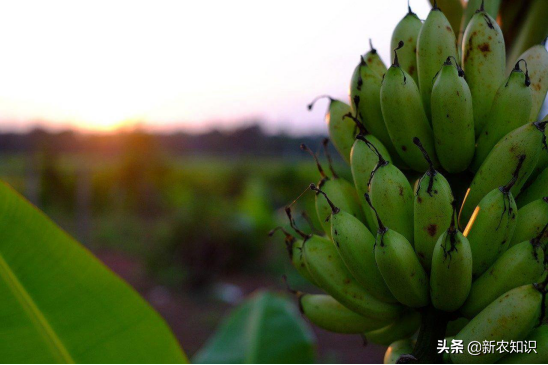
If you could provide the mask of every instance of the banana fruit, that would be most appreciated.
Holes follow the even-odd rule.
[[[473,283],[470,293],[461,311],[464,316],[468,318],[472,318],[480,312],[498,297],[511,289],[524,285],[536,282],[541,276],[544,270],[544,252],[540,244],[540,235],[531,240],[522,242],[512,247],[501,255],[490,268]],[[546,232],[542,230],[541,237]]]
[[[463,36],[462,47],[462,66],[466,74],[473,101],[473,108],[476,137],[480,134],[488,118],[496,92],[504,80],[506,65],[506,57],[505,44],[502,32],[499,26],[492,16],[485,10],[483,0],[481,6],[470,19]]]
[[[544,134],[545,130],[546,122],[526,124],[525,125],[507,134],[502,140],[497,143],[475,175],[465,197],[459,216],[459,221],[461,226],[466,225],[479,202],[492,190],[505,184],[511,179],[519,160],[520,156],[527,156],[526,161],[524,162],[517,180],[511,191],[516,197],[520,191],[537,164],[541,150],[546,143]],[[545,194],[532,200],[537,199],[548,194]]]
[[[346,308],[332,297],[324,294],[306,294],[297,292],[301,312],[315,325],[330,332],[346,334],[360,334],[369,331],[375,330],[386,326],[386,322],[373,319],[362,316]]]
[[[304,315],[314,324],[331,332],[363,335],[371,342],[388,347],[384,362],[452,363],[547,362],[548,331],[546,325],[548,273],[548,135],[548,116],[538,121],[548,89],[547,0],[429,0],[433,7],[423,22],[409,7],[390,35],[391,63],[388,69],[373,46],[353,66],[348,100],[341,101],[328,97],[327,130],[343,162],[330,159],[326,139],[323,146],[330,169],[323,170],[317,156],[306,146],[301,147],[314,157],[322,179],[306,188],[315,192],[315,208],[325,236],[305,234],[290,217],[291,230],[281,228],[291,260],[300,274],[326,293],[320,294],[298,294]],[[485,341],[518,341],[536,338],[543,353],[515,354],[494,350],[473,356],[466,345],[475,340],[485,349]],[[435,348],[443,340],[463,341],[463,352],[452,351],[442,354]]]
[[[397,302],[384,282],[382,276],[377,267],[375,260],[374,245],[375,247],[375,238],[370,232],[365,225],[352,215],[341,210],[333,204],[326,193],[312,184],[310,188],[320,194],[322,194],[332,209],[331,218],[331,235],[336,248],[346,266],[357,282],[363,286],[366,290],[377,298],[383,301],[393,303]]]
[[[463,341],[464,349],[467,349],[470,341],[477,341],[481,343],[485,341],[518,340],[524,340],[534,327],[539,324],[544,293],[537,285],[529,284],[511,290],[497,298],[475,317],[456,335],[454,339]],[[450,357],[453,363],[494,363],[503,357],[504,353],[495,351],[487,353],[480,352],[479,356],[474,356],[466,350],[461,353],[451,353]]]
[[[431,300],[434,307],[440,310],[449,312],[453,312],[460,308],[467,298],[469,294],[472,284],[472,252],[468,240],[456,227],[456,217],[451,222],[449,229],[440,236],[433,251],[430,285]]]
[[[374,208],[368,195],[366,195],[366,199],[377,215],[379,228],[376,239],[375,246],[375,260],[384,280],[394,297],[401,303],[412,308],[418,308],[426,306],[429,302],[428,287],[428,277],[425,271],[421,265],[409,241],[402,235],[395,231],[384,226],[381,219]]]
[[[435,170],[429,156],[419,140],[415,139],[415,143],[424,155],[430,166],[430,167],[419,181],[415,194],[414,203],[414,245],[416,253],[423,267],[429,272],[432,264],[432,255],[438,239],[449,227],[451,223],[453,212],[452,204],[454,200],[450,186],[445,177]]]
[[[471,166],[472,170],[477,171],[489,153],[500,139],[510,132],[528,123],[531,111],[532,103],[531,82],[528,74],[527,65],[524,61],[525,67],[525,73],[520,67],[520,63],[524,60],[519,60],[506,82],[501,85],[496,94],[485,125],[478,139],[474,159]]]
[[[546,224],[548,224],[548,196],[546,196],[541,199],[536,200],[526,205],[518,210],[518,215],[516,227],[510,245],[513,246],[521,242],[530,240],[538,235]],[[548,244],[548,233],[540,237],[541,244]]]
[[[497,258],[502,253],[508,248],[516,226],[516,219],[517,207],[511,191],[518,178],[521,169],[527,156],[522,155],[510,181],[505,185],[493,190],[482,199],[473,214],[464,231],[464,236],[468,239],[472,251],[473,261],[472,260],[474,277],[481,275]]]
[[[303,242],[303,256],[307,268],[315,282],[327,293],[344,306],[349,309],[363,316],[374,319],[381,320],[388,320],[397,318],[403,310],[403,306],[383,302],[376,298],[368,292],[355,280],[346,267],[339,255],[333,243],[329,239],[317,236],[313,236]]]
[[[417,43],[417,62],[419,81],[419,87],[425,112],[429,119],[431,119],[431,107],[432,81],[443,63],[449,57],[457,58],[458,54],[456,37],[451,25],[435,1],[434,6],[431,10],[420,31]]]
[[[421,101],[421,95],[413,78],[401,68],[397,51],[404,47],[404,42],[400,41],[394,51],[394,62],[384,76],[380,92],[382,113],[391,139],[398,154],[409,167],[417,171],[424,171],[429,167],[422,158],[421,153],[413,147],[413,137],[419,138],[430,155],[435,166],[440,165],[435,152],[433,132]]]

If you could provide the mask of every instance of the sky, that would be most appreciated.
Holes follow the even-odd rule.
[[[407,11],[407,0],[358,1],[280,0],[273,2],[249,0],[214,1],[210,0],[188,1],[126,1],[22,0],[0,1],[0,130],[25,130],[40,125],[54,130],[73,126],[85,130],[110,130],[137,122],[152,130],[167,131],[177,129],[199,131],[215,128],[225,129],[258,120],[264,121],[266,129],[272,132],[287,131],[294,133],[323,132],[326,103],[319,104],[313,113],[306,111],[306,104],[319,94],[329,94],[339,98],[346,98],[351,74],[361,54],[368,50],[370,36],[384,59],[389,60],[391,31]],[[429,13],[428,0],[411,0],[412,8],[423,18]]]
[[[277,1],[240,0],[222,1],[0,1],[0,130],[24,130],[40,125],[53,130],[74,127],[85,130],[106,131],[137,123],[150,130],[167,131],[182,129],[199,132],[213,128],[225,129],[260,120],[269,132],[320,133],[325,131],[324,117],[327,101],[319,102],[311,113],[306,110],[307,103],[322,93],[346,100],[350,76],[361,55],[368,50],[370,37],[384,60],[388,64],[391,32],[397,23],[407,12],[407,0]],[[426,17],[430,8],[428,0],[410,0],[411,6],[422,20]]]

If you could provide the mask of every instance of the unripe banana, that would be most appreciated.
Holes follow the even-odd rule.
[[[419,84],[420,91],[424,108],[429,119],[431,119],[431,96],[433,84],[433,80],[440,67],[448,57],[458,57],[455,34],[449,22],[442,11],[439,9],[435,3],[422,27],[418,38],[417,47],[417,60]]]
[[[399,41],[403,40],[405,44],[399,51],[398,55],[401,68],[414,79],[415,83],[418,84],[417,57],[417,41],[422,26],[422,22],[414,12],[408,6],[408,12],[396,26],[393,32],[391,40],[391,49],[397,48]],[[394,61],[394,55],[392,55],[391,60],[392,64]]]
[[[466,5],[464,11],[462,20],[460,30],[459,44],[462,44],[462,39],[464,35],[465,29],[467,28],[468,24],[474,15],[484,2],[484,6],[485,10],[493,19],[496,19],[498,15],[500,6],[501,0],[469,0]]]
[[[377,299],[368,292],[355,280],[346,267],[339,255],[334,245],[329,239],[320,237],[315,235],[304,241],[303,248],[304,259],[307,267],[311,275],[314,279],[324,291],[347,308],[361,315],[378,320],[388,320],[397,318],[403,309],[400,305],[386,303]]]
[[[418,260],[411,244],[404,236],[395,231],[384,226],[377,212],[375,211],[377,217],[379,228],[376,239],[375,248],[375,256],[376,262],[384,280],[392,293],[400,303],[413,308],[419,308],[428,305],[429,301],[429,289],[428,276]],[[368,195],[366,195],[366,199],[373,209],[375,210]]]
[[[477,141],[475,156],[471,166],[472,171],[477,171],[489,153],[500,139],[512,131],[528,123],[531,111],[532,101],[530,82],[528,75],[527,64],[525,64],[526,72],[522,71],[519,66],[521,59],[516,64],[509,77],[506,82],[501,85],[494,98],[492,106],[485,125]]]
[[[397,153],[391,140],[383,118],[380,100],[380,92],[382,80],[382,76],[380,76],[366,63],[364,58],[360,57],[360,63],[353,72],[350,88],[350,97],[352,109],[357,116],[359,120],[354,119],[352,116],[347,116],[352,119],[357,123],[361,120],[365,129],[359,132],[364,135],[368,132],[380,140],[390,153],[399,159],[398,163],[402,162]]]
[[[396,364],[401,355],[410,354],[413,350],[415,343],[415,341],[411,339],[402,339],[394,342],[390,344],[385,353],[383,361],[384,364]]]
[[[544,169],[548,168],[548,145],[544,145],[541,150],[540,153],[539,158],[534,170],[533,171],[530,176],[530,180],[534,180]],[[548,121],[548,115],[546,115],[542,121]],[[545,139],[548,138],[548,132],[546,129],[545,132]]]
[[[495,94],[504,80],[506,61],[505,45],[503,35],[496,21],[483,9],[483,2],[481,7],[472,17],[465,31],[462,46],[462,66],[466,74],[473,101],[473,106],[475,129],[476,137],[481,132],[487,120]]]
[[[536,236],[533,240],[522,242],[512,247],[502,254],[489,269],[474,282],[469,296],[464,305],[461,309],[461,313],[468,318],[472,318],[480,312],[492,302],[501,295],[514,288],[524,285],[536,282],[541,276],[544,271],[544,252],[540,244],[540,238]]]
[[[328,177],[324,171],[316,156],[306,145],[302,144],[301,149],[309,153],[314,158],[319,172],[321,176],[321,180],[318,184],[332,199],[339,208],[351,214],[362,221],[365,221],[363,210],[360,206],[359,199],[356,191],[350,183],[336,174],[332,166],[329,155],[328,156],[332,177]],[[331,226],[328,220],[331,213],[331,209],[325,200],[320,197],[316,196],[315,204],[318,217],[324,231],[330,238],[331,230]],[[324,139],[324,146],[326,146],[326,142]]]
[[[507,250],[516,225],[516,218],[517,208],[511,190],[512,186],[516,183],[520,170],[524,164],[525,156],[521,156],[512,178],[506,185],[496,189],[494,189],[481,200],[464,231],[464,235],[469,241],[472,253],[473,261],[473,276],[477,277],[490,267],[500,254]]]
[[[526,205],[518,210],[516,229],[512,238],[510,246],[512,246],[524,241],[527,241],[537,236],[548,222],[548,196],[541,198]],[[543,236],[541,238],[541,244],[545,244],[548,243],[548,232]]]
[[[432,123],[435,141],[435,149],[441,164],[448,172],[455,173],[464,171],[470,164],[474,155],[475,143],[474,119],[471,94],[463,72],[457,62],[453,65],[449,56],[435,79],[432,90],[431,101]]]
[[[371,39],[369,41],[370,45],[370,49],[364,56],[364,58],[366,62],[373,71],[374,71],[381,77],[386,73],[387,69],[386,65],[384,63],[378,54],[377,50],[374,48]]]
[[[467,223],[476,207],[480,201],[487,193],[509,181],[518,162],[519,157],[523,155],[527,157],[521,169],[519,177],[512,189],[514,196],[518,194],[533,170],[538,160],[541,148],[544,144],[544,137],[545,123],[531,123],[517,129],[506,135],[502,140],[497,143],[476,174],[467,193],[460,213],[459,220],[461,227]]]
[[[367,340],[373,343],[385,346],[389,345],[395,341],[408,338],[414,335],[417,331],[419,329],[421,318],[420,314],[416,311],[410,311],[394,322],[382,328],[372,331],[366,332],[365,336]]]
[[[363,194],[369,192],[369,180],[374,169],[378,162],[378,158],[374,151],[368,147],[366,143],[357,138],[352,149],[350,159],[351,170],[355,187],[357,191],[363,210],[364,210],[365,222],[371,232],[376,232],[377,228],[374,213],[366,202]],[[392,161],[388,152],[382,143],[375,137],[371,135],[362,136],[366,139],[389,161]]]
[[[371,199],[374,206],[378,206],[378,213],[381,219],[395,231],[403,235],[409,243],[413,244],[413,192],[408,180],[402,172],[390,162],[386,161],[379,151],[375,150],[378,157],[378,163],[371,175],[369,183]],[[374,146],[363,140],[374,150]]]
[[[422,105],[420,93],[413,79],[400,66],[396,48],[393,64],[386,73],[381,88],[381,104],[383,116],[389,133],[397,152],[406,164],[411,168],[418,171],[423,171],[428,168],[419,151],[412,147],[413,138],[417,137],[421,140],[436,166],[440,165],[435,152],[433,133]],[[399,47],[404,47],[404,42],[400,41]]]
[[[547,168],[537,176],[528,187],[521,192],[517,200],[518,207],[520,208],[525,206],[533,201],[540,199],[545,196],[548,196],[548,168]]]
[[[429,272],[432,264],[432,254],[439,237],[448,229],[451,223],[453,211],[452,204],[454,199],[451,190],[451,188],[445,177],[435,170],[426,151],[424,150],[420,141],[416,138],[415,143],[423,153],[426,159],[429,163],[430,167],[420,180],[415,191],[414,204],[414,248],[419,260],[424,268]]]
[[[343,117],[345,115],[351,112],[351,107],[347,104],[341,101],[332,98],[326,95],[322,95],[313,100],[308,106],[308,110],[312,110],[313,107],[316,101],[322,98],[328,98],[330,102],[329,104],[328,111],[325,117],[328,128],[329,135],[335,147],[343,159],[349,164],[350,159],[350,152],[355,139],[355,137],[358,132],[357,128],[353,121]]]
[[[456,37],[458,38],[460,28],[464,9],[461,0],[430,0],[431,5],[435,7],[438,6],[443,11],[447,18],[454,32]]]
[[[276,231],[281,230],[285,236],[285,240],[286,248],[288,252],[292,264],[301,276],[303,277],[311,283],[317,286],[318,285],[311,276],[307,269],[303,259],[302,251],[303,239],[299,240],[289,233],[282,227],[277,227],[268,233],[271,237]]]
[[[529,71],[529,75],[531,82],[532,104],[531,113],[529,119],[530,122],[536,122],[548,90],[548,52],[544,45],[539,44],[530,48],[521,55],[518,59],[524,59],[527,63]]]
[[[509,354],[500,360],[499,363],[504,364],[544,364],[548,363],[548,325],[545,324],[538,327],[531,331],[531,333],[527,336],[526,341],[532,342],[533,340],[536,344],[536,348],[535,351],[525,352],[526,351]]]
[[[472,253],[468,239],[456,228],[456,217],[451,222],[449,229],[440,236],[433,251],[431,274],[430,279],[430,290],[431,300],[434,307],[440,310],[451,312],[455,311],[460,308],[468,296],[472,283]]]
[[[306,294],[297,292],[299,299],[299,306],[302,313],[315,325],[325,330],[332,332],[346,334],[359,334],[364,332],[378,329],[386,326],[386,321],[378,320],[362,316],[346,308],[332,297],[324,294]]]
[[[326,193],[319,189],[314,184],[310,184],[310,189],[320,194],[322,194],[332,209],[331,218],[331,235],[336,248],[339,254],[349,271],[359,284],[363,286],[367,291],[380,300],[391,303],[397,302],[386,285],[375,261],[375,255],[374,250],[375,242],[375,238],[366,227],[365,225],[356,218],[335,206]]]
[[[463,341],[464,350],[468,348],[468,344],[472,341],[496,341],[524,340],[538,322],[541,312],[541,306],[544,294],[538,290],[545,290],[538,285],[530,284],[513,289],[499,297],[469,322],[467,326],[455,336],[455,339]],[[449,356],[454,363],[494,363],[505,355],[497,350],[490,353],[482,353],[477,357],[465,350],[461,353],[453,353]]]

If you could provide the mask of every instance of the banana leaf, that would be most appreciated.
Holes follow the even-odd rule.
[[[0,362],[7,363],[175,363],[187,362],[186,357],[164,320],[128,285],[109,270],[86,249],[57,226],[47,217],[4,183],[0,184]]]
[[[234,310],[223,322],[217,331],[193,359],[193,363],[313,363],[315,355],[314,348],[315,340],[307,324],[303,321],[294,304],[284,297],[268,292],[258,292]]]

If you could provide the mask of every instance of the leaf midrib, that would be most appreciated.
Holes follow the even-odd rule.
[[[32,298],[25,289],[2,256],[0,254],[0,277],[4,280],[15,297],[36,328],[37,332],[41,335],[57,362],[64,363],[74,363],[74,361],[63,344],[42,313]]]

